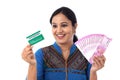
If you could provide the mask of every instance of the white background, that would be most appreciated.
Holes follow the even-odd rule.
[[[112,41],[107,49],[105,53],[106,59],[106,63],[104,68],[99,71],[98,72],[98,80],[119,80],[120,64],[120,60],[119,56],[120,52],[119,48],[120,42],[119,32],[120,22],[120,4],[119,0],[0,0],[0,80],[24,80],[27,74],[28,64],[22,60],[21,55],[21,53],[24,47],[28,44],[26,38],[28,35],[36,31],[41,30],[41,33],[45,36],[45,40],[35,45],[34,46],[34,51],[37,49],[53,43],[54,39],[51,32],[51,26],[49,22],[49,19],[53,11],[62,6],[66,6],[71,8],[75,13],[77,17],[78,23],[77,34],[79,38],[88,34],[97,33],[101,33],[106,35],[111,38],[112,38]]]

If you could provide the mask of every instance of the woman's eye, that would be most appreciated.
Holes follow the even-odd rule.
[[[58,26],[56,25],[52,25],[53,28],[56,28]]]
[[[62,27],[67,27],[67,24],[62,24]]]

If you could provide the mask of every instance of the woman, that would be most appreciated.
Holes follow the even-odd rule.
[[[75,45],[74,42],[78,41],[77,40],[77,38],[75,34],[76,33],[77,23],[76,17],[73,11],[67,7],[62,7],[58,9],[52,14],[52,15],[50,19],[50,23],[52,26],[52,32],[54,37],[56,41],[55,43],[51,45],[40,49],[36,51],[35,56],[34,56],[31,45],[27,45],[24,49],[22,53],[22,57],[25,61],[29,63],[29,66],[27,80],[97,80],[97,71],[103,67],[105,62],[105,58],[102,54],[102,56],[95,56],[93,60],[95,62],[91,65],[78,49]]]

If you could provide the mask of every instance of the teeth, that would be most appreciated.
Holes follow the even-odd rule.
[[[60,37],[63,36],[65,35],[63,35],[56,35]]]

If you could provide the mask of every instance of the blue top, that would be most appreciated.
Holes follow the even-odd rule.
[[[62,55],[62,53],[61,48],[56,44],[58,43],[54,43],[54,44],[40,49],[36,51],[35,55],[37,63],[37,80],[89,80],[90,71],[91,65],[78,49],[75,44],[72,45],[70,50],[70,54],[68,58],[67,63],[64,59]]]

